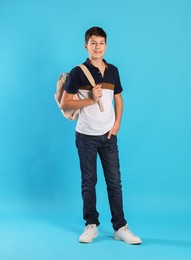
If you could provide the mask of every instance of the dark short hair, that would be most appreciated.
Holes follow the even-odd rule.
[[[101,28],[99,27],[93,27],[89,29],[88,29],[85,34],[85,43],[87,43],[91,36],[95,35],[96,36],[100,36],[105,38],[105,43],[107,38],[106,32]]]

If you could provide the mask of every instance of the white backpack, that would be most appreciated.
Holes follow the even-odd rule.
[[[58,79],[56,87],[56,92],[54,96],[57,103],[60,109],[60,104],[61,100],[65,87],[69,74],[64,72],[62,73],[61,73]],[[61,111],[64,117],[70,120],[74,120],[78,118],[78,115],[80,111],[80,109],[61,109]],[[92,87],[95,87],[95,82],[90,72],[85,65],[81,64],[79,65],[78,65],[82,70],[86,76]],[[105,111],[104,110],[103,104],[101,98],[99,98],[98,103],[101,112]],[[74,95],[73,99],[75,100],[79,100],[80,98],[78,93]]]

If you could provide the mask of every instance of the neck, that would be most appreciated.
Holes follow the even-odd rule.
[[[97,66],[95,67],[100,67],[104,65],[103,59],[102,58],[98,59],[93,59],[89,58],[90,61],[92,65]]]

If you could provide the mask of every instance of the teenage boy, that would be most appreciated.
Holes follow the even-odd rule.
[[[118,70],[116,67],[108,63],[103,59],[106,49],[106,32],[101,28],[97,27],[93,27],[85,32],[85,47],[90,57],[84,63],[91,73],[97,85],[93,89],[79,66],[76,67],[71,70],[68,81],[65,88],[61,102],[61,108],[66,109],[81,109],[79,115],[76,128],[76,144],[78,151],[80,163],[82,184],[83,212],[83,217],[86,222],[86,227],[79,238],[79,242],[88,243],[92,241],[98,234],[97,226],[100,224],[99,219],[99,214],[96,207],[96,195],[97,171],[96,167],[97,155],[100,157],[107,186],[108,195],[112,218],[111,219],[114,230],[114,239],[121,240],[130,244],[142,244],[141,239],[133,234],[128,228],[127,223],[124,217],[122,198],[122,190],[119,163],[117,140],[117,134],[119,130],[123,107],[123,102],[121,94],[122,90]],[[73,100],[73,96],[78,92],[84,97],[80,100]],[[105,110],[101,113],[98,103],[100,97]],[[114,106],[111,104],[114,100]]]

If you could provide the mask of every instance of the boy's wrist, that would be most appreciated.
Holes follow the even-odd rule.
[[[88,99],[90,99],[90,105],[92,105],[96,103],[96,101],[92,98],[94,97]]]
[[[120,120],[118,121],[117,119],[114,124],[115,126],[120,127]]]

